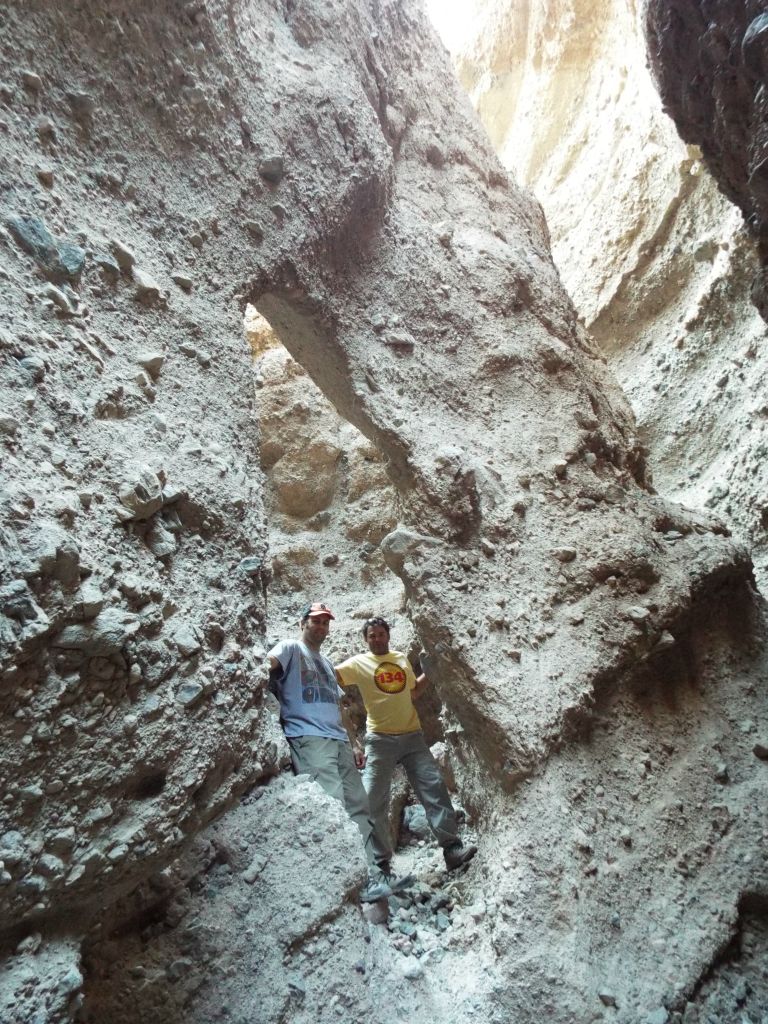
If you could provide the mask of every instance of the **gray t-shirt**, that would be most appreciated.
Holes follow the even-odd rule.
[[[282,669],[282,675],[277,684],[277,694],[281,709],[281,721],[286,737],[317,736],[348,742],[348,736],[342,724],[339,709],[339,698],[344,692],[338,685],[332,663],[320,653],[312,651],[303,641],[290,640],[279,642],[268,654],[278,660]]]

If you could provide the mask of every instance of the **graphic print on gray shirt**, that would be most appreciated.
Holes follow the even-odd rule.
[[[338,701],[343,692],[337,683],[334,669],[330,661],[321,654],[313,651],[300,641],[282,641],[269,652],[269,656],[275,658],[281,666],[282,676],[277,684],[277,695],[281,709],[281,723],[287,737],[316,736],[331,738],[347,742],[348,738],[341,722]]]

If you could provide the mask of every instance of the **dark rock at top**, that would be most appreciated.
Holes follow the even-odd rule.
[[[278,184],[284,176],[285,171],[283,158],[278,155],[270,155],[262,160],[259,166],[259,172],[262,177],[273,184]]]
[[[646,8],[648,53],[663,103],[684,141],[701,146],[703,158],[725,196],[742,210],[747,226],[757,240],[761,267],[752,284],[752,300],[764,318],[768,320],[768,96],[765,83],[768,76],[768,14],[753,3],[734,4],[731,0],[711,0],[705,5],[689,0],[649,0]]]

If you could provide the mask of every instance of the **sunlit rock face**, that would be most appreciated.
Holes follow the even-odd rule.
[[[284,829],[223,821],[220,837],[205,830],[243,791],[277,771],[286,754],[259,668],[273,578],[289,614],[306,566],[322,584],[322,517],[346,499],[360,532],[344,541],[368,545],[399,579],[446,710],[448,756],[484,839],[476,863],[452,891],[464,908],[443,957],[403,963],[380,931],[361,968],[397,977],[397,1010],[424,1023],[484,1018],[573,1022],[617,1006],[619,1020],[682,1005],[737,929],[743,900],[763,887],[760,808],[765,791],[761,693],[763,624],[750,586],[751,562],[714,516],[684,511],[653,493],[632,413],[562,286],[539,205],[507,178],[414,2],[224,2],[68,4],[24,0],[0,11],[3,190],[11,212],[0,240],[9,297],[2,306],[3,453],[13,471],[3,497],[3,779],[1,938],[10,965],[0,987],[2,1017],[24,1021],[100,1018],[98,938],[117,943],[103,958],[119,964],[126,931],[148,944],[185,920],[177,948],[201,954],[190,991],[155,1002],[145,988],[175,984],[185,968],[173,959],[159,979],[143,964],[122,975],[120,1011],[165,1005],[202,1024],[237,996],[241,1021],[391,1020],[391,1007],[344,983],[345,957],[334,1002],[301,998],[327,990],[332,947],[354,948],[361,922],[347,913],[359,868],[316,872],[302,929],[260,906],[259,871],[276,884],[286,842],[310,849],[290,859],[297,873],[342,855],[324,844],[321,807],[303,783],[261,797]],[[399,518],[362,507],[373,491],[368,470],[339,476],[342,425],[321,431],[325,398],[363,435],[388,473]],[[283,416],[262,404],[262,449],[258,452],[252,358],[241,325],[250,300],[291,355],[259,342],[261,393],[282,401]],[[307,550],[280,565],[268,563],[265,504]],[[243,920],[313,985],[246,957]],[[204,888],[244,957],[225,960],[229,946],[195,920],[195,896]],[[303,494],[289,462],[317,444],[317,493]],[[203,833],[195,882],[167,864]],[[84,1004],[77,939],[89,933]],[[335,838],[342,849],[350,828],[336,806]],[[303,402],[312,437],[291,432]],[[304,394],[294,360],[322,391]],[[285,907],[304,896],[285,874]],[[130,1000],[134,983],[148,1002]]]
[[[590,332],[609,359],[630,400],[650,452],[649,461],[656,487],[684,503],[717,511],[754,550],[761,580],[766,560],[765,503],[759,476],[768,425],[758,398],[768,380],[762,335],[765,327],[748,298],[756,260],[741,214],[728,200],[738,201],[733,184],[719,193],[694,142],[709,152],[715,143],[688,123],[680,127],[684,142],[664,110],[648,66],[643,19],[635,4],[622,0],[600,5],[579,1],[544,5],[503,1],[481,5],[475,39],[456,56],[457,70],[504,163],[542,201],[560,274]],[[681,90],[688,61],[672,56],[685,48],[692,56],[696,48],[689,37],[673,43],[661,30],[654,50],[665,95]],[[708,126],[714,123],[702,98],[699,113]],[[660,22],[667,23],[669,5],[660,5]]]

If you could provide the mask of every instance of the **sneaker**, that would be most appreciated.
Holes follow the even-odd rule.
[[[392,890],[388,884],[384,881],[379,881],[369,880],[365,887],[361,890],[360,897],[361,903],[373,903],[387,898],[392,894]]]
[[[455,870],[470,862],[477,852],[477,846],[464,847],[460,842],[444,848],[443,853],[446,866],[449,871]]]
[[[391,874],[386,874],[386,882],[393,894],[401,892],[413,885],[416,880],[415,876],[411,874],[398,877]]]

